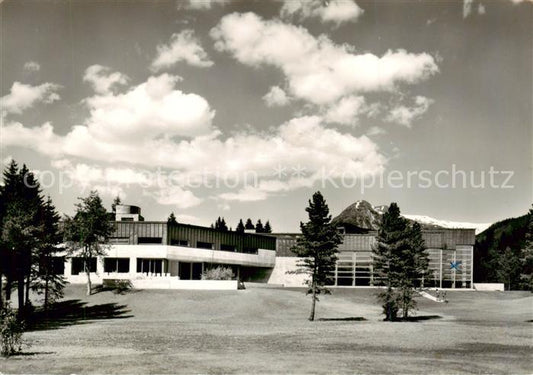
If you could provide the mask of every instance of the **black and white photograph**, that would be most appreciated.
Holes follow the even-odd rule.
[[[533,374],[533,0],[0,0],[0,374]]]

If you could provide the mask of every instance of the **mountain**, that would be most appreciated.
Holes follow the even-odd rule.
[[[352,204],[345,209],[336,217],[331,220],[334,225],[342,225],[346,227],[349,232],[355,232],[355,233],[378,229],[381,222],[382,213],[383,211],[375,209],[368,201],[361,200]]]
[[[419,222],[419,223],[427,225],[434,225],[435,227],[444,228],[454,229],[461,228],[475,229],[477,234],[481,233],[492,225],[489,223],[481,223],[459,222],[451,221],[436,219],[428,216],[422,215],[402,215],[410,220]]]
[[[371,230],[378,230],[380,225],[382,216],[388,209],[388,205],[373,206],[367,201],[361,200],[352,204],[345,209],[336,217],[331,221],[336,225],[342,225],[346,226],[349,232],[359,233]],[[453,228],[471,228],[476,229],[476,233],[480,233],[491,225],[487,223],[478,223],[456,222],[436,219],[428,216],[420,215],[401,215],[409,220],[419,222],[424,229]]]

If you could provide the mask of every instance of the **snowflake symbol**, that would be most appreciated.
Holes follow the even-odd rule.
[[[306,168],[301,166],[299,163],[296,167],[292,167],[293,173],[292,171],[292,176],[298,178],[302,178],[306,176]]]
[[[287,176],[287,169],[286,167],[281,165],[282,164],[278,164],[278,166],[274,168],[273,167],[274,173],[271,175],[276,176],[280,179]]]

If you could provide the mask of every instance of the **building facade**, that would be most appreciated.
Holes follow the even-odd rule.
[[[201,280],[204,270],[223,265],[232,269],[236,280],[296,287],[304,286],[305,275],[294,273],[297,268],[298,258],[291,250],[300,234],[266,234],[223,232],[210,228],[186,224],[149,221],[144,221],[139,206],[118,205],[112,220],[114,231],[110,238],[105,256],[93,259],[89,265],[91,280],[102,283],[105,279],[118,280],[131,280],[135,286],[150,288],[183,288],[185,281]],[[421,286],[442,288],[471,288],[473,284],[473,248],[475,241],[475,229],[433,229],[422,231],[429,258],[430,277],[420,281]],[[377,284],[373,270],[373,248],[377,232],[355,233],[346,233],[345,228],[339,228],[344,237],[339,249],[338,260],[332,278],[334,287],[369,287]],[[84,260],[75,253],[63,258],[56,259],[55,269],[71,283],[86,283]]]
[[[473,249],[475,241],[475,229],[432,229],[421,231],[426,246],[429,260],[430,277],[424,280],[420,280],[420,284],[427,287],[448,288],[473,288]],[[339,245],[338,261],[333,276],[333,286],[345,286],[349,287],[372,286],[376,284],[373,269],[373,256],[372,249],[375,244],[377,232],[370,231],[364,234],[357,234],[343,233],[343,243]],[[286,268],[290,268],[296,261],[295,255],[290,249],[296,244],[297,234],[277,234],[277,253],[276,266],[280,263]],[[294,286],[302,281],[285,278],[283,284]]]
[[[116,208],[116,216],[113,222],[114,231],[109,240],[106,256],[93,259],[89,265],[91,280],[98,282],[108,279],[130,280],[149,285],[148,280],[154,285],[174,285],[176,280],[200,280],[202,274],[206,269],[223,265],[232,269],[236,279],[247,281],[265,281],[275,264],[275,253],[276,239],[270,236],[255,234],[218,231],[210,228],[184,224],[150,221],[143,221],[139,207],[120,205]],[[61,269],[67,281],[73,283],[86,283],[86,277],[84,260],[75,253],[65,258],[64,268]]]

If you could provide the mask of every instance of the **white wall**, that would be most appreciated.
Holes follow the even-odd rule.
[[[280,284],[286,287],[303,287],[305,286],[304,282],[308,275],[302,274],[288,274],[287,271],[293,271],[297,269],[297,263],[299,259],[298,257],[276,257],[275,266],[272,272],[268,281],[268,284]]]

